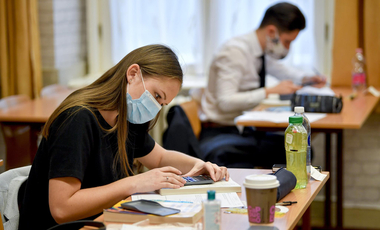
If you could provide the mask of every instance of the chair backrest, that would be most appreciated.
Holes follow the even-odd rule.
[[[4,228],[2,220],[2,214],[0,211],[0,230],[4,230]],[[4,165],[3,164],[3,159],[0,159],[0,166]]]
[[[64,92],[70,91],[70,89],[66,86],[58,84],[54,84],[46,86],[41,90],[40,95],[42,98],[45,97],[51,96]]]
[[[194,99],[180,104],[181,107],[184,111],[190,123],[195,136],[198,140],[201,130],[201,122],[199,118],[198,112],[200,107],[199,103],[195,100]]]
[[[20,188],[27,178],[28,178],[31,167],[31,165],[21,167],[8,170],[0,174],[0,187],[1,191],[0,196],[0,206],[1,218],[6,217],[7,222],[5,223],[6,229],[17,229],[19,221],[19,194]]]

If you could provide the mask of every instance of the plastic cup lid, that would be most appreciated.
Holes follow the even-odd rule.
[[[260,189],[264,189],[277,188],[280,184],[276,176],[272,175],[260,174],[253,174],[255,175],[250,175],[245,177],[245,182],[242,184],[247,188]]]

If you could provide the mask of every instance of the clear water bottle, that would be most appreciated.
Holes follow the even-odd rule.
[[[216,199],[215,200],[216,192],[213,190],[208,190],[207,193],[207,200],[203,202],[204,215],[203,222],[204,226],[204,230],[220,230],[221,220],[221,201]]]
[[[366,88],[366,82],[365,63],[365,59],[364,57],[362,48],[357,48],[355,52],[355,55],[352,60],[353,67],[352,72],[352,86],[354,93],[362,93]]]
[[[302,123],[304,118],[300,116],[289,116],[289,125],[285,132],[285,139],[286,161],[286,169],[294,174],[297,180],[297,185],[296,183],[295,189],[299,189],[306,188],[308,177],[307,179],[306,163],[307,141],[307,133]]]
[[[300,106],[298,106],[294,108],[294,112],[295,112],[294,116],[302,116],[303,118],[303,123],[302,123],[304,127],[307,132],[307,146],[306,163],[306,167],[307,171],[308,181],[310,180],[311,172],[311,126],[309,120],[306,116],[304,111],[304,107]]]

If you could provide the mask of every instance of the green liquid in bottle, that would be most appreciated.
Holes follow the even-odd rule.
[[[306,168],[307,139],[307,133],[305,129],[302,125],[302,118],[301,123],[297,123],[299,118],[291,120],[294,123],[290,123],[285,132],[285,139],[286,161],[286,169],[291,172],[295,175],[297,179],[297,183],[295,188],[298,189],[305,188],[307,184],[308,178]]]

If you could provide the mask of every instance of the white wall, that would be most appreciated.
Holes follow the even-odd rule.
[[[39,0],[39,16],[41,43],[41,51],[44,86],[51,84],[58,83],[66,85],[70,79],[80,77],[86,75],[86,32],[85,9],[85,1],[79,0]]]

